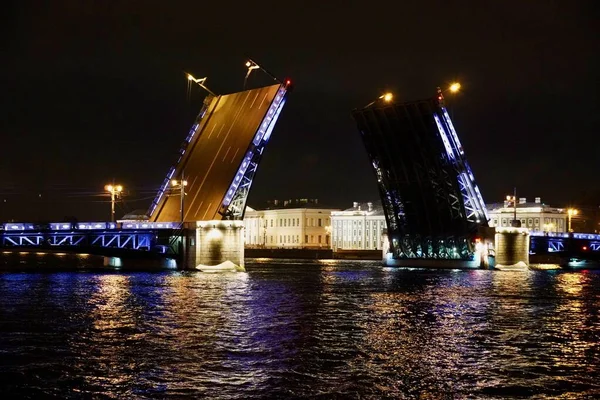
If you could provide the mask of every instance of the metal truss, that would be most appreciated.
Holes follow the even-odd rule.
[[[388,227],[388,237],[390,241],[390,250],[395,258],[456,259],[472,260],[476,248],[474,241],[480,226],[487,226],[487,216],[484,204],[451,122],[444,108],[433,99],[411,103],[388,105],[376,102],[360,110],[354,110],[353,114],[375,173]]]
[[[133,232],[132,233],[126,232],[121,232],[117,233],[113,232],[109,232],[105,233],[90,236],[90,244],[93,246],[98,246],[122,249],[145,250],[149,250],[152,248],[155,235],[151,233],[143,232],[145,233]]]
[[[565,251],[565,248],[564,241],[559,239],[550,239],[548,242],[548,252],[560,252]]]
[[[282,109],[285,104],[287,90],[285,86],[281,85],[274,99],[266,113],[247,151],[245,156],[236,173],[229,187],[221,204],[219,213],[226,219],[233,219],[240,220],[244,217],[246,201],[261,158],[266,145]]]
[[[530,254],[539,254],[561,252],[600,252],[600,241],[598,241],[598,235],[594,234],[573,233],[571,238],[568,233],[553,233],[531,232],[530,237]]]
[[[143,231],[115,230],[113,231],[62,232],[8,232],[0,233],[2,247],[8,248],[15,247],[74,247],[72,248],[95,246],[106,248],[112,248],[150,251],[156,243],[156,232],[150,231]]]

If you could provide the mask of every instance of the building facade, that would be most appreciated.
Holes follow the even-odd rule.
[[[280,248],[331,248],[331,212],[338,209],[322,208],[317,208],[313,205],[304,204],[304,207],[295,207],[295,204],[287,204],[282,208],[277,208],[261,210],[255,210],[247,207],[244,220],[245,224],[245,247]]]
[[[342,211],[334,211],[331,213],[332,227],[332,246],[334,251],[338,250],[381,250],[383,247],[382,235],[383,231],[387,227],[383,210],[380,204],[354,202],[353,207]]]
[[[521,222],[521,227],[526,227],[532,231],[561,233],[567,231],[567,209],[552,207],[541,202],[541,198],[537,197],[534,202],[527,202],[526,198],[520,198],[516,206],[516,219]],[[510,227],[514,217],[515,207],[511,201],[505,199],[504,203],[487,204],[488,214],[490,218],[489,225],[493,227]]]

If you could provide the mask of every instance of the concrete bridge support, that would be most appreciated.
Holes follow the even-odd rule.
[[[505,228],[498,227],[495,234],[496,264],[496,268],[511,267],[525,267],[529,266],[529,243],[530,245],[529,231],[527,228],[509,227]]]
[[[227,262],[234,264],[238,270],[243,270],[244,266],[244,228],[243,221],[235,220],[215,220],[211,221],[197,221],[195,229],[187,229],[184,253],[184,269],[195,270],[197,266],[202,266],[215,267]]]

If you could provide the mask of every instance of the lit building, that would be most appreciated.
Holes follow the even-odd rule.
[[[342,211],[335,211],[331,213],[332,225],[332,246],[334,251],[347,249],[374,250],[374,249],[381,250],[383,245],[382,238],[382,233],[386,226],[385,216],[382,207],[378,203],[375,207],[372,202],[366,203],[353,202],[353,207]]]
[[[552,207],[541,202],[541,198],[536,197],[534,202],[527,202],[525,198],[519,198],[516,208],[516,219],[521,222],[521,227],[526,227],[532,231],[549,232],[567,232],[567,209]],[[514,217],[514,207],[512,201],[506,200],[502,203],[488,204],[487,208],[490,219],[489,224],[492,227],[509,227]]]
[[[331,248],[331,212],[338,209],[320,208],[317,200],[300,199],[295,201],[273,202],[268,209],[258,210],[247,207],[244,220],[245,224],[245,247],[284,248]]]

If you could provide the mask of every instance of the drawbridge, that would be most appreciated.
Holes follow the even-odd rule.
[[[352,112],[375,173],[387,223],[390,254],[394,260],[417,259],[473,260],[475,256],[477,235],[482,228],[488,226],[488,217],[483,199],[465,155],[464,150],[445,106],[442,91],[438,88],[437,95],[423,100],[401,103],[394,103],[383,97],[363,108]]]
[[[285,103],[290,81],[283,83],[225,95],[207,95],[196,120],[182,144],[175,165],[170,169],[148,211],[151,222],[165,222],[174,221],[191,222],[211,220],[239,220],[243,219],[247,197],[261,157],[280,113]],[[183,180],[188,185],[184,187],[185,195],[172,187],[172,182],[182,184]]]

